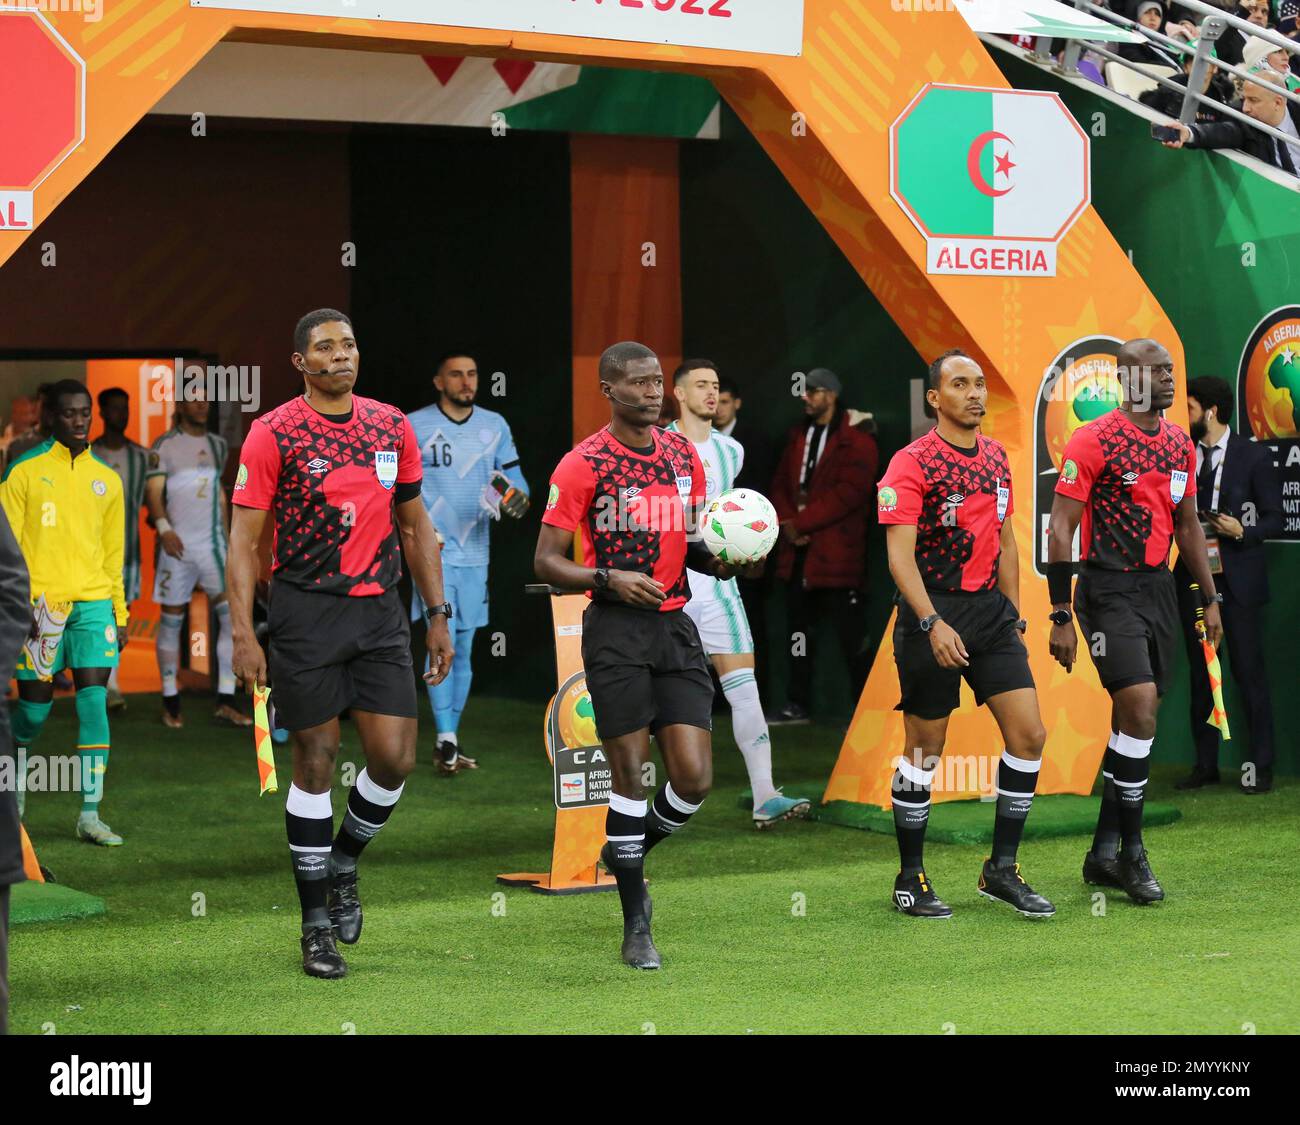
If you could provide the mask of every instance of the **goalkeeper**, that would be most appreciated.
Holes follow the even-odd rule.
[[[528,490],[508,422],[499,414],[475,405],[478,387],[477,361],[463,353],[448,353],[435,368],[433,384],[438,396],[436,403],[408,415],[420,448],[423,475],[422,500],[441,539],[445,597],[452,606],[455,656],[450,674],[440,683],[427,689],[436,720],[436,764],[444,775],[477,768],[477,759],[466,755],[458,743],[458,725],[469,694],[472,677],[471,652],[474,633],[488,622],[489,521],[503,514],[518,519],[529,509]],[[421,619],[424,608],[417,591],[412,594],[412,620]]]
[[[80,839],[102,846],[119,846],[124,841],[98,816],[110,746],[106,685],[126,641],[127,611],[123,581],[124,521],[123,487],[117,473],[86,444],[93,409],[87,387],[73,380],[63,380],[50,387],[41,405],[50,437],[13,462],[0,482],[0,500],[30,571],[34,628],[16,669],[19,699],[11,721],[16,750],[31,748],[52,708],[54,674],[69,667],[76,690],[82,807],[75,831]]]

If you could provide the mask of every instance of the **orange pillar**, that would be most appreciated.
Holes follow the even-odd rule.
[[[682,358],[681,276],[678,143],[671,140],[574,135],[571,140],[571,175],[573,335],[573,438],[575,443],[609,423],[609,404],[599,393],[598,366],[600,354],[614,342],[638,340],[658,353],[667,378]]]

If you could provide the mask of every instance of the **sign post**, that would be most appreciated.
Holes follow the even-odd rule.
[[[546,585],[530,585],[527,592],[550,595],[557,663],[557,691],[546,711],[543,734],[553,770],[553,785],[556,816],[550,871],[543,873],[514,873],[497,875],[497,883],[510,886],[527,886],[541,894],[574,894],[615,889],[615,879],[598,868],[597,859],[606,840],[605,823],[612,772],[601,747],[583,671],[581,651],[582,615],[589,602],[585,595],[561,593]]]

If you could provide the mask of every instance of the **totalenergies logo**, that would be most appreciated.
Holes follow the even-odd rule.
[[[1262,441],[1300,438],[1300,306],[1287,306],[1273,311],[1261,321],[1252,334],[1242,356],[1239,373],[1240,416],[1247,421],[1254,437]]]

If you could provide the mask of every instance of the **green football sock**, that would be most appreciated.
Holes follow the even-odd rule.
[[[29,748],[38,736],[52,708],[52,701],[41,703],[32,702],[19,698],[11,717],[11,728],[15,747]]]
[[[79,723],[78,750],[80,757],[83,805],[82,813],[97,813],[103,792],[110,742],[106,703],[106,689],[102,686],[90,686],[77,689],[75,702]]]

